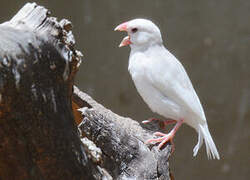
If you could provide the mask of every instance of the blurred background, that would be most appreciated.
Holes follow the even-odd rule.
[[[153,117],[159,117],[151,111],[139,96],[127,71],[129,51],[129,47],[117,48],[125,33],[113,32],[114,27],[122,22],[139,17],[151,19],[160,27],[165,45],[184,65],[190,77],[203,105],[211,132],[221,156],[221,160],[207,160],[204,145],[195,159],[192,155],[192,151],[197,141],[197,134],[193,129],[185,125],[178,132],[175,138],[176,151],[171,158],[171,170],[175,179],[210,180],[244,180],[250,178],[250,51],[250,1],[242,0],[211,0],[207,1],[195,0],[165,0],[145,1],[135,0],[131,1],[115,0],[96,1],[92,0],[41,0],[36,2],[48,8],[55,17],[68,19],[73,22],[74,27],[73,31],[77,44],[77,49],[83,52],[85,57],[77,76],[76,83],[79,88],[90,95],[99,102],[119,115],[130,117],[139,121]],[[14,1],[8,0],[1,0],[0,13],[0,22],[8,21],[27,1],[23,0]]]

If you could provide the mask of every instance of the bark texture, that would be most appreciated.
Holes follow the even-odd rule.
[[[71,24],[68,20],[63,20],[59,22],[54,18],[49,16],[48,10],[43,7],[28,3],[9,21],[0,25],[0,131],[0,179],[33,179],[73,179],[77,180],[82,179],[94,179],[93,172],[98,170],[93,162],[88,160],[79,137],[72,110],[71,101],[73,78],[81,59],[81,54],[74,50],[74,40],[71,30]]]
[[[115,179],[154,179],[152,180],[161,179],[172,179],[169,170],[169,162],[168,162],[171,152],[171,145],[168,145],[160,151],[156,146],[151,145],[147,145],[144,143],[147,139],[152,138],[152,130],[160,129],[157,123],[146,125],[141,124],[129,118],[122,117],[107,109],[95,101],[89,96],[81,91],[76,87],[74,87],[73,101],[81,107],[80,111],[82,112],[84,119],[79,125],[80,130],[83,137],[86,137],[95,143],[102,151],[101,159],[99,160],[100,166],[104,168]]]

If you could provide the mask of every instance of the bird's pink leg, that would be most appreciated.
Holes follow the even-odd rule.
[[[150,139],[146,141],[146,144],[150,143],[154,142],[152,143],[159,143],[157,142],[161,143],[158,145],[159,150],[164,144],[166,144],[169,140],[173,146],[172,151],[173,153],[174,149],[174,146],[173,139],[175,135],[175,134],[181,125],[182,125],[183,121],[184,120],[179,120],[181,121],[177,121],[176,125],[174,127],[170,132],[171,133],[165,134],[160,132],[156,132],[153,134],[157,136],[161,136],[161,137],[154,139]]]

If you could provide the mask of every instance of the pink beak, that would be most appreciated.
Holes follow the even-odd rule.
[[[128,31],[127,26],[128,26],[128,22],[125,22],[117,26],[114,30],[115,31]],[[130,37],[128,36],[126,36],[122,41],[119,46],[120,47],[126,46],[130,44],[132,44],[130,40]]]
[[[127,28],[128,22],[125,22],[117,26],[114,30],[115,31],[127,31]]]

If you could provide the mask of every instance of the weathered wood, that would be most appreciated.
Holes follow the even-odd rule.
[[[71,24],[68,20],[63,20],[59,22],[54,18],[49,16],[48,10],[35,4],[28,3],[9,21],[0,25],[0,179],[8,180],[47,179],[53,180],[73,179],[77,180],[84,179],[96,179],[95,175],[101,176],[101,172],[87,155],[80,140],[77,128],[74,122],[72,111],[71,99],[73,80],[76,71],[81,60],[81,55],[78,51],[74,50],[74,40],[71,30]]]
[[[169,166],[168,160],[170,155],[171,149],[170,145],[160,150],[155,146],[149,146],[144,143],[147,139],[152,138],[152,131],[148,130],[137,122],[129,118],[122,117],[103,107],[86,94],[82,92],[76,87],[74,87],[73,101],[80,106],[84,117],[82,122],[79,126],[83,135],[95,143],[102,151],[101,162],[100,166],[108,171],[114,179],[149,179],[170,179]]]

